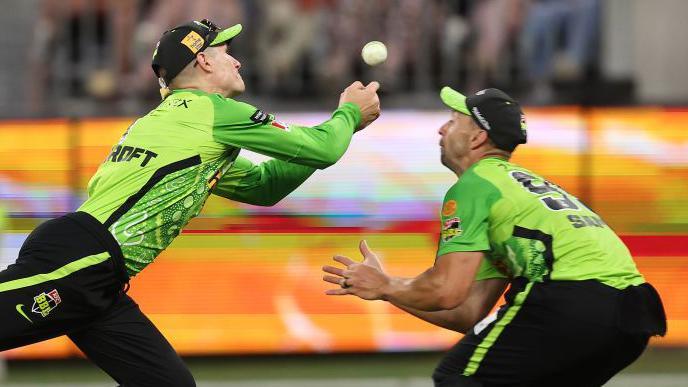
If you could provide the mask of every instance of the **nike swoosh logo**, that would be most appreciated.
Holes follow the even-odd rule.
[[[27,320],[31,323],[33,324],[33,323],[30,318],[26,315],[22,309],[25,306],[22,304],[17,304],[16,307],[17,312]]]

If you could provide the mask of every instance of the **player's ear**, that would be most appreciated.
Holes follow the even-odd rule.
[[[207,72],[212,72],[212,69],[213,59],[211,54],[210,56],[208,52],[202,51],[204,52],[199,52],[196,56],[196,66],[200,67],[203,70]]]
[[[471,147],[472,149],[476,149],[484,145],[485,144],[490,142],[489,135],[488,137],[487,131],[480,129],[479,129],[472,133],[471,138]]]

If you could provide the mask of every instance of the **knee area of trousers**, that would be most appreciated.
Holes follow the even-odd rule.
[[[188,369],[185,369],[186,373],[184,374],[179,374],[178,377],[171,386],[176,387],[196,387],[196,383],[192,375]]]
[[[189,370],[186,366],[181,366],[169,371],[165,376],[167,380],[165,382],[164,386],[175,387],[196,387],[196,383],[193,376]]]

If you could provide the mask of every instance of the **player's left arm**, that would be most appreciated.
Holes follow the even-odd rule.
[[[361,243],[361,251],[366,259],[360,263],[343,256],[335,256],[334,260],[344,265],[344,269],[332,266],[324,266],[322,270],[334,276],[324,276],[324,280],[331,283],[344,284],[344,278],[348,287],[328,290],[327,295],[355,295],[366,300],[386,300],[396,305],[423,311],[436,311],[453,309],[462,304],[468,299],[471,287],[484,255],[481,251],[447,253],[438,257],[433,266],[414,278],[405,278],[390,276],[385,273],[378,264],[371,264],[374,254],[367,249],[367,245]]]
[[[356,262],[347,257],[338,256],[334,259],[344,265],[345,269],[328,266],[323,267],[324,271],[346,279],[347,288],[329,290],[327,294],[336,295],[352,294],[365,299],[379,299],[386,300],[396,305],[407,307],[422,311],[437,311],[454,309],[466,301],[470,293],[471,286],[483,264],[486,251],[490,250],[488,234],[490,209],[492,205],[499,197],[499,193],[493,185],[474,173],[464,174],[461,179],[446,195],[441,214],[441,222],[442,230],[436,259],[434,265],[414,278],[404,278],[389,276],[378,267],[365,263],[372,261],[369,257],[372,253],[361,248],[361,252],[366,258],[363,263]],[[337,278],[333,278],[325,281],[336,283]],[[476,279],[483,279],[482,275]]]
[[[262,206],[272,206],[278,202],[296,189],[315,172],[316,168],[290,163],[276,159],[269,160],[256,165],[246,158],[238,157],[232,166],[222,177],[214,188],[212,193],[229,199],[245,203]]]
[[[477,323],[487,315],[497,302],[509,283],[507,279],[503,278],[489,278],[491,279],[478,280],[473,282],[470,288],[468,296],[464,302],[458,306],[449,310],[435,311],[425,311],[401,305],[394,304],[401,309],[419,318],[432,324],[465,334]]]

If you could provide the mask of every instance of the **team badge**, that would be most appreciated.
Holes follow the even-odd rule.
[[[58,290],[54,289],[47,293],[44,292],[34,297],[34,302],[31,309],[33,313],[39,314],[43,317],[48,316],[51,311],[57,307],[61,303],[61,299]]]
[[[459,217],[454,217],[444,221],[441,234],[441,238],[443,242],[447,242],[454,238],[454,237],[462,235],[461,221]]]
[[[448,200],[444,205],[442,211],[442,216],[449,216],[453,215],[456,211],[457,207],[457,204],[455,200]]]

